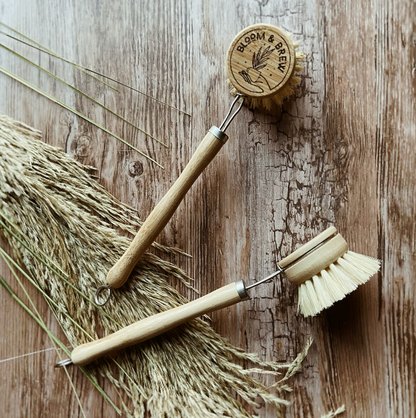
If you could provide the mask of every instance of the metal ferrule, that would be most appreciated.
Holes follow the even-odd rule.
[[[249,299],[249,296],[247,292],[243,281],[242,280],[238,280],[240,281],[235,282],[236,288],[236,290],[241,299],[241,300],[245,300]]]
[[[211,133],[224,144],[227,142],[228,138],[228,136],[216,126],[212,126],[209,131]]]

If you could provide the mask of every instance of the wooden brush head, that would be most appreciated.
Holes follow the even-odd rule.
[[[348,245],[342,236],[338,234],[335,227],[330,227],[291,254],[279,262],[280,267],[285,269],[285,274],[288,279],[295,284],[300,285],[328,267],[345,254],[348,250]]]
[[[293,75],[297,68],[297,61],[301,56],[296,51],[296,46],[291,40],[289,35],[277,27],[267,24],[257,24],[246,28],[235,37],[228,51],[226,63],[228,78],[231,85],[233,94],[240,93],[248,97],[249,106],[253,107],[259,105],[269,108],[271,102],[280,103],[293,92],[291,86],[296,85],[299,80]]]

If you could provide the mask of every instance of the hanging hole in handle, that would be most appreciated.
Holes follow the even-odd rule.
[[[96,291],[94,296],[94,300],[97,306],[103,306],[108,303],[109,300],[111,295],[111,286],[109,285],[101,285]],[[106,289],[107,291],[107,297],[106,297],[103,302],[100,297],[101,293]]]

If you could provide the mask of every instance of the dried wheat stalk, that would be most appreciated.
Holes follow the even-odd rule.
[[[15,256],[38,282],[39,286],[61,307],[54,312],[62,328],[73,346],[89,341],[88,336],[65,316],[64,311],[94,338],[98,338],[97,323],[107,334],[145,317],[186,302],[185,298],[167,283],[166,276],[172,275],[186,283],[189,279],[184,272],[172,264],[148,252],[139,262],[128,284],[113,294],[111,304],[100,310],[83,297],[81,293],[92,299],[94,290],[105,281],[106,273],[127,248],[130,240],[116,232],[115,228],[135,233],[140,224],[137,214],[110,195],[87,174],[83,166],[59,150],[40,141],[40,132],[0,114],[0,209],[7,218],[16,224],[31,243],[61,267],[70,283],[82,293],[75,291],[36,258],[3,228],[3,234],[12,246]],[[263,362],[254,354],[245,353],[231,345],[201,320],[197,319],[169,333],[124,351],[117,356],[118,368],[109,360],[98,361],[90,367],[109,378],[116,387],[122,389],[132,401],[130,407],[124,406],[128,416],[143,417],[148,410],[152,416],[187,417],[251,417],[251,413],[235,398],[236,393],[249,406],[257,407],[260,400],[275,405],[277,413],[289,402],[276,396],[291,389],[287,386],[287,379],[300,369],[300,364],[307,351],[302,352],[292,364],[283,366],[273,362]],[[284,371],[284,375],[274,386],[278,394],[271,394],[268,388],[252,376],[252,372],[280,375]],[[242,361],[252,363],[257,368],[248,370],[236,364]]]

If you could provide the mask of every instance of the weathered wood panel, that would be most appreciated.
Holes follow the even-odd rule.
[[[0,64],[82,111],[141,149],[146,150],[166,167],[164,172],[102,131],[0,74],[0,111],[43,130],[45,141],[59,146],[84,163],[96,166],[101,184],[145,217],[179,174],[209,127],[220,123],[230,103],[225,76],[224,59],[230,40],[244,27],[257,22],[273,23],[291,32],[307,54],[302,81],[294,99],[272,112],[243,110],[228,131],[230,140],[193,188],[160,238],[161,243],[180,246],[193,255],[193,259],[179,258],[175,261],[196,278],[196,285],[203,294],[240,277],[250,281],[275,271],[278,260],[327,226],[334,223],[355,250],[383,259],[382,274],[317,318],[306,320],[296,315],[296,290],[283,279],[258,289],[250,302],[213,314],[213,327],[243,349],[260,353],[265,359],[290,360],[311,335],[316,339],[303,372],[294,381],[293,404],[287,411],[287,417],[314,417],[345,402],[348,417],[415,417],[415,407],[415,297],[413,274],[415,263],[415,112],[416,67],[415,2],[383,0],[344,2],[195,1],[163,2],[67,2],[56,0],[33,2],[0,0],[1,20],[70,59],[110,75],[193,114],[192,119],[125,89],[115,92],[72,70],[68,65],[0,36],[4,43],[70,81],[148,131],[169,142],[167,150],[5,51],[0,51]],[[6,417],[82,416],[66,377],[51,368],[56,356],[52,350],[1,363],[1,403]],[[51,347],[51,343],[26,314],[1,290],[1,321],[0,361]],[[69,371],[88,417],[113,416],[113,412],[75,369]],[[42,298],[32,294],[52,329],[62,337]],[[260,416],[273,417],[273,409],[262,408]],[[0,263],[2,275],[11,283],[7,267]]]

